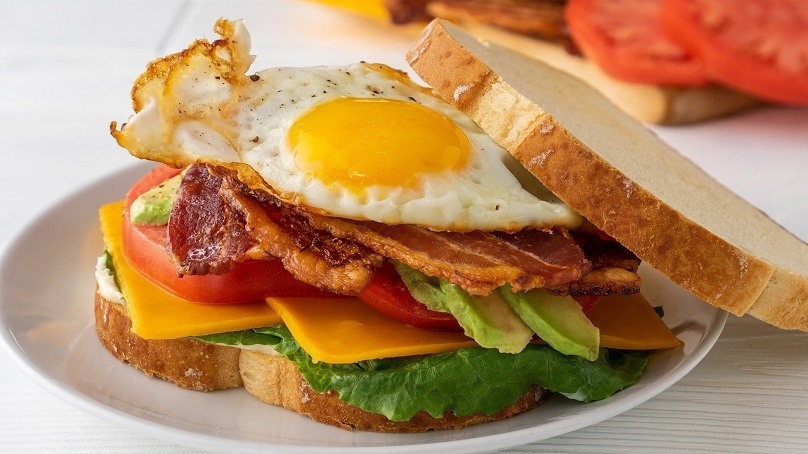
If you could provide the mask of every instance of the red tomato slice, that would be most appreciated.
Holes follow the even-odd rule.
[[[734,2],[705,0],[663,0],[662,21],[665,32],[699,57],[703,61],[710,76],[725,84],[768,100],[791,104],[808,105],[808,3],[804,0],[751,0]]]
[[[599,302],[601,297],[596,295],[585,295],[581,296],[574,296],[573,298],[578,302],[582,309],[585,314],[591,309]]]
[[[137,196],[176,174],[180,171],[162,166],[156,168],[136,183],[126,196],[125,205],[123,240],[125,258],[133,268],[164,289],[185,299],[203,304],[226,304],[259,301],[269,296],[308,297],[331,297],[336,296],[295,279],[283,266],[280,260],[261,260],[249,261],[238,264],[234,270],[222,275],[188,275],[181,277],[177,276],[176,266],[166,252],[167,234],[165,226],[134,226],[129,222],[128,209],[132,202]]]
[[[391,263],[387,262],[375,273],[371,282],[358,296],[369,305],[381,313],[393,319],[412,326],[426,329],[450,331],[462,331],[456,319],[450,314],[430,310],[423,304],[412,297],[395,269]]]
[[[584,55],[609,75],[625,81],[658,85],[696,86],[708,84],[708,80],[701,62],[686,50],[663,34],[661,24],[661,0],[569,0],[565,12],[567,24],[573,39]]]

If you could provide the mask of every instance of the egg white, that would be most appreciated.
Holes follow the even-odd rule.
[[[249,37],[241,23],[229,23],[219,31],[225,39],[207,48],[185,51],[180,59],[167,57],[171,70],[142,76],[148,81],[134,91],[135,105],[142,108],[120,131],[113,132],[120,143],[137,156],[178,165],[200,160],[229,163],[243,163],[254,169],[271,191],[286,201],[334,216],[394,224],[414,224],[440,230],[517,230],[525,227],[576,226],[582,219],[564,203],[538,199],[539,190],[527,190],[508,169],[515,161],[471,120],[453,106],[435,97],[401,73],[384,65],[361,63],[344,67],[270,68],[249,76],[232,71],[247,71],[243,62],[252,62],[252,57],[247,53]],[[287,138],[288,130],[298,118],[321,103],[337,97],[383,98],[417,102],[451,119],[464,131],[472,147],[466,169],[420,175],[418,185],[407,187],[369,186],[358,193],[335,183],[327,184],[302,171],[296,163]],[[228,61],[239,63],[239,67],[227,68]],[[230,52],[229,58],[222,59],[223,52]]]

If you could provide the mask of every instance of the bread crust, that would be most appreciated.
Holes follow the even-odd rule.
[[[214,345],[190,338],[163,340],[146,340],[131,332],[131,321],[124,305],[103,299],[96,291],[94,309],[97,335],[102,345],[119,360],[126,362],[139,369],[149,376],[153,376],[169,381],[180,387],[200,391],[210,391],[243,386],[238,364],[240,350],[234,347]]]
[[[226,346],[213,345],[191,338],[164,340],[144,339],[131,332],[131,321],[124,305],[106,300],[96,292],[94,306],[96,329],[101,344],[117,358],[132,365],[148,375],[166,380],[186,389],[209,391],[244,386],[248,392],[265,403],[286,408],[306,416],[316,421],[345,429],[394,433],[450,429],[457,429],[475,424],[503,419],[536,407],[549,396],[550,392],[534,386],[514,403],[492,416],[477,414],[461,417],[448,413],[442,418],[434,418],[422,411],[409,421],[391,421],[382,415],[368,412],[344,402],[333,392],[319,393],[312,390],[302,377],[293,362],[280,355],[273,355]]]
[[[292,362],[282,356],[272,355],[254,351],[244,350],[241,355],[241,368],[244,385],[248,392],[265,403],[284,407],[323,423],[349,430],[354,429],[368,431],[394,433],[457,429],[480,423],[501,420],[536,407],[546,399],[550,393],[544,389],[534,386],[513,404],[490,416],[480,413],[459,417],[447,412],[442,418],[435,418],[423,411],[418,413],[409,421],[391,421],[382,415],[366,411],[340,400],[335,392],[319,393],[311,389]]]
[[[406,56],[411,66],[442,98],[464,111],[547,187],[595,225],[613,237],[647,263],[700,298],[737,316],[747,313],[781,328],[808,330],[808,246],[717,182],[606,100],[592,88],[537,61],[487,43],[481,43],[450,23],[436,19],[423,31]],[[656,184],[655,190],[668,191],[668,199],[641,184],[640,169],[623,170],[570,132],[570,128],[586,132],[587,126],[599,133],[606,143],[614,143],[616,134],[624,143],[624,154],[636,153],[638,158],[661,169],[670,169],[670,179]],[[558,81],[568,98],[552,106],[538,105],[546,96],[528,81],[517,87],[527,76]],[[706,216],[697,210],[706,203],[709,209],[724,210],[723,217],[736,221],[735,225],[706,227],[696,220]],[[558,109],[577,107],[572,103],[584,103],[591,115],[584,114],[563,124],[558,118],[565,114]],[[670,194],[688,199],[676,209]],[[701,191],[708,203],[693,196]]]

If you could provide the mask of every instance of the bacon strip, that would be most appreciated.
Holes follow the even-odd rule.
[[[367,221],[354,221],[307,214],[313,225],[336,236],[350,239],[366,245],[381,255],[398,260],[431,276],[447,279],[473,294],[486,295],[501,285],[509,284],[517,291],[562,284],[578,280],[591,269],[591,264],[571,238],[558,231],[528,231],[513,235],[476,232],[461,233],[432,231],[424,228],[408,225],[393,226]]]
[[[250,259],[280,259],[284,265],[297,279],[331,292],[350,295],[358,293],[369,283],[374,271],[382,262],[382,258],[363,246],[312,229],[304,219],[288,210],[284,211],[271,204],[263,204],[235,186],[233,177],[221,169],[195,163],[188,169],[178,192],[169,221],[169,250],[175,258],[180,272],[187,274],[204,274],[230,271],[238,262]]]
[[[197,203],[180,194],[175,204],[176,210],[194,221],[182,223],[186,235],[196,240],[195,248],[214,250],[218,253],[204,256],[209,270],[218,269],[224,263],[241,261],[245,258],[278,257],[298,279],[336,293],[356,294],[368,283],[374,270],[385,257],[396,259],[431,276],[447,279],[473,294],[484,295],[507,283],[518,291],[544,287],[560,293],[586,294],[590,290],[597,294],[637,292],[639,280],[635,272],[639,260],[616,243],[593,242],[584,237],[578,240],[588,248],[586,255],[566,229],[527,230],[514,234],[483,232],[438,232],[411,225],[389,225],[368,221],[358,221],[317,215],[284,203],[271,195],[247,188],[232,170],[220,167],[199,165],[205,169],[211,193],[203,196],[219,200],[209,203]],[[223,243],[239,246],[217,248],[212,243],[222,238],[222,234],[209,236],[206,232],[229,232]],[[181,236],[178,232],[176,251],[191,250],[182,245]],[[212,209],[221,209],[224,215],[206,212]],[[186,253],[179,262],[184,263],[192,258]],[[205,270],[205,266],[198,265],[188,270]],[[188,173],[197,178],[201,172]],[[189,215],[194,209],[202,212]]]
[[[172,207],[167,230],[169,252],[178,264],[178,274],[185,275],[223,274],[233,269],[237,261],[243,260],[251,249],[258,243],[245,229],[243,216],[218,193],[222,183],[221,179],[211,177],[205,166],[195,165],[188,169],[178,190],[176,202]]]

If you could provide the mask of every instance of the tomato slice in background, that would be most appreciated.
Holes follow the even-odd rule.
[[[569,0],[565,12],[568,28],[576,44],[584,55],[609,75],[624,81],[658,85],[699,86],[708,84],[706,73],[700,61],[688,51],[663,33],[661,23],[661,0]]]
[[[240,263],[230,272],[220,275],[188,275],[181,277],[177,275],[176,266],[166,251],[167,239],[167,231],[165,226],[134,226],[129,221],[128,210],[131,204],[139,195],[181,171],[164,166],[155,168],[135,184],[126,195],[123,225],[123,240],[125,257],[132,267],[153,282],[168,291],[187,300],[203,304],[228,304],[259,301],[268,296],[293,297],[333,297],[337,296],[295,279],[283,266],[281,260],[254,260]]]
[[[371,282],[358,296],[366,303],[381,313],[397,321],[420,328],[436,330],[453,331],[463,331],[456,319],[450,314],[431,310],[422,303],[412,297],[393,265],[389,262],[385,262],[375,273]]]
[[[665,32],[695,54],[703,61],[709,76],[724,84],[768,100],[789,104],[808,105],[808,3],[804,0],[755,0],[735,1],[691,0],[663,0],[661,19]]]

